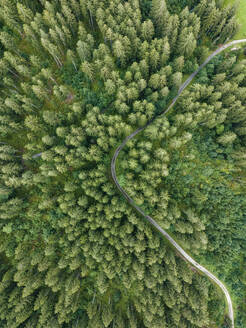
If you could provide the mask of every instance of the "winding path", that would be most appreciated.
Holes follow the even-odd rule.
[[[177,250],[186,260],[216,283],[222,290],[226,298],[228,306],[228,311],[229,317],[231,321],[231,327],[234,328],[234,316],[232,303],[230,295],[227,289],[223,283],[214,275],[205,268],[198,263],[183,250],[178,244],[166,231],[161,228],[155,220],[146,214],[144,212],[140,207],[136,205],[131,197],[127,193],[120,185],[117,179],[115,166],[117,158],[120,152],[127,142],[127,141],[131,139],[153,122],[158,116],[167,114],[174,105],[184,90],[201,70],[205,66],[218,54],[233,45],[241,43],[246,43],[246,38],[241,40],[235,40],[224,45],[213,52],[199,67],[195,72],[193,72],[181,86],[176,97],[172,101],[168,108],[149,121],[144,127],[139,128],[128,136],[121,144],[116,150],[113,156],[111,163],[111,171],[112,177],[117,187],[121,193],[134,208],[162,234]]]

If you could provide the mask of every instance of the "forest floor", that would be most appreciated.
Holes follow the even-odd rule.
[[[246,37],[246,1],[244,0],[240,0],[239,3],[239,7],[237,13],[238,20],[241,26],[240,25],[240,29],[238,32],[235,37],[235,39],[240,39]],[[229,5],[233,5],[235,2],[235,0],[225,0],[224,3],[225,6]]]

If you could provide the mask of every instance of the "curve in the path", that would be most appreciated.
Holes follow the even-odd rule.
[[[228,306],[228,314],[231,321],[231,327],[234,328],[234,316],[232,303],[230,295],[227,289],[223,283],[214,275],[204,267],[202,266],[186,253],[168,233],[159,226],[157,222],[143,211],[140,207],[136,205],[131,197],[127,193],[120,185],[117,179],[115,166],[117,158],[120,152],[127,142],[152,123],[158,116],[167,114],[174,105],[184,90],[191,82],[194,78],[201,70],[205,66],[217,55],[222,52],[226,49],[233,45],[241,43],[246,43],[246,38],[241,40],[235,40],[228,43],[222,46],[213,52],[199,67],[195,72],[193,72],[181,86],[176,97],[172,101],[168,108],[149,121],[144,127],[139,128],[128,136],[121,144],[116,150],[113,156],[111,163],[111,171],[112,177],[117,187],[122,194],[133,207],[162,234],[177,250],[185,259],[200,271],[204,273],[207,276],[219,286],[223,292],[226,298]]]

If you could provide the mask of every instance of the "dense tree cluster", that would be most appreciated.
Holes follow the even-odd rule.
[[[193,72],[209,50],[201,41],[206,34],[211,44],[223,42],[232,37],[237,28],[233,10],[220,8],[214,1],[190,1],[178,11],[172,12],[170,3],[163,0],[142,1],[138,0],[56,0],[24,1],[1,0],[0,5],[1,24],[0,41],[4,49],[0,61],[1,88],[0,108],[0,327],[32,327],[145,328],[182,328],[219,326],[223,320],[224,308],[223,297],[211,283],[187,264],[129,205],[118,192],[110,177],[110,160],[115,149],[125,137],[161,112],[176,94],[183,80],[183,75]],[[139,205],[174,235],[184,248],[206,262],[207,251],[215,262],[221,256],[231,263],[227,273],[218,265],[226,280],[241,269],[237,261],[244,248],[245,236],[243,223],[246,203],[243,198],[245,159],[245,107],[246,69],[245,62],[236,55],[226,55],[211,64],[201,73],[196,82],[180,99],[174,111],[167,117],[160,116],[139,136],[129,142],[116,163],[120,182]],[[243,274],[236,286],[241,293],[246,280]],[[242,326],[245,319],[239,312],[238,317]],[[230,202],[231,211],[224,205]]]
[[[234,292],[240,302],[243,297],[244,285],[241,270],[242,257],[246,248],[245,213],[246,209],[244,172],[245,168],[245,114],[246,60],[237,61],[238,54],[227,54],[217,58],[202,71],[194,84],[180,98],[175,108],[168,118],[160,116],[137,137],[125,147],[119,160],[118,172],[121,184],[138,205],[145,209],[165,229],[169,229],[184,247],[197,255],[201,262],[208,265],[220,272],[225,281],[234,288]],[[238,324],[242,324],[240,313]]]

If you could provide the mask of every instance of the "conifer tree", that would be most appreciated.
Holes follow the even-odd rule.
[[[165,32],[165,27],[168,23],[169,14],[167,8],[166,1],[164,0],[159,1],[157,0],[153,0],[152,3],[151,9],[151,13],[150,14],[155,24],[157,29],[157,33],[161,36],[163,32],[164,30]]]

